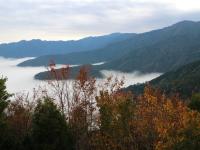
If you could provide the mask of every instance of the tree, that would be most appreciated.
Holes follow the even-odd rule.
[[[0,149],[7,149],[9,146],[9,144],[7,144],[7,135],[6,131],[7,129],[6,116],[5,111],[9,103],[9,100],[8,100],[11,95],[11,94],[8,93],[6,89],[6,84],[5,86],[7,79],[5,78],[1,78],[0,81]]]
[[[54,103],[52,99],[45,97],[43,101],[39,101],[36,107],[34,112],[32,126],[32,130],[33,144],[35,145],[35,149],[40,150],[66,150],[73,149],[73,145],[69,127],[67,123],[66,122],[65,118],[57,107]]]
[[[13,98],[13,99],[9,104],[6,110],[6,115],[7,129],[6,133],[8,137],[8,141],[10,149],[15,150],[24,150],[29,149],[31,150],[32,146],[31,139],[31,135],[32,119],[33,111],[35,106],[35,102],[33,101],[30,102],[30,99],[28,99],[27,95],[20,94],[16,94]]]
[[[9,101],[8,98],[12,95],[8,93],[6,89],[6,85],[5,84],[7,80],[6,78],[1,78],[0,81],[0,118],[2,118],[3,117],[5,108],[8,106]]]
[[[131,93],[128,93],[119,91],[119,89],[122,85],[123,83],[116,79],[115,79],[113,84],[111,80],[111,88],[108,90],[105,88],[101,90],[99,96],[96,97],[97,105],[99,112],[99,122],[98,127],[99,125],[100,130],[93,134],[92,138],[91,139],[91,147],[94,149],[104,149],[108,150],[113,149],[120,149],[129,150],[135,149],[134,137],[131,134],[131,128],[130,123],[134,120],[135,104],[133,96]]]
[[[199,112],[200,112],[200,94],[199,93],[197,94],[192,95],[191,101],[190,102],[188,106],[189,106],[189,108],[193,109],[191,110],[195,110]]]

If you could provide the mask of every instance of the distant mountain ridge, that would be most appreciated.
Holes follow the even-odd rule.
[[[73,52],[77,52],[84,51],[93,50],[97,49],[102,48],[114,42],[117,42],[125,40],[135,35],[136,34],[130,33],[115,33],[107,35],[92,37],[87,37],[79,40],[61,41],[44,41],[37,39],[32,40],[28,41],[22,40],[22,41],[4,44],[0,44],[0,56],[13,58],[28,57],[36,57],[44,55],[61,54],[65,54]]]
[[[29,60],[18,65],[23,66],[39,66],[46,65],[50,59],[54,59],[56,63],[61,64],[88,64],[105,61],[106,63],[100,66],[97,66],[96,71],[97,69],[116,70],[126,72],[138,71],[146,73],[153,72],[166,72],[177,68],[181,66],[195,61],[200,60],[200,22],[187,21],[183,21],[165,28],[151,31],[145,33],[137,34],[126,40],[113,43],[103,48],[98,49],[93,51],[89,51],[66,54],[67,55],[54,55],[42,56],[35,59]]]

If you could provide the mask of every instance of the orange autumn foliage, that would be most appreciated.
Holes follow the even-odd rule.
[[[139,102],[136,109],[136,115],[138,119],[134,122],[138,132],[140,133],[141,137],[144,141],[143,141],[146,145],[152,149],[162,150],[164,149],[168,150],[169,149],[179,149],[184,142],[192,139],[188,139],[188,135],[183,132],[189,130],[192,136],[196,135],[199,136],[200,134],[200,113],[190,110],[185,103],[176,97],[169,98],[164,95],[157,90],[153,90],[151,87],[146,87],[143,96],[139,98]],[[180,148],[181,149],[184,147]]]

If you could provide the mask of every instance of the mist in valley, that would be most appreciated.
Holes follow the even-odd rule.
[[[8,91],[12,93],[27,92],[32,92],[33,89],[38,87],[39,86],[43,86],[45,82],[43,81],[36,80],[34,79],[34,75],[40,72],[45,71],[48,69],[44,67],[18,67],[17,64],[26,60],[31,59],[29,58],[14,59],[2,58],[1,56],[0,61],[0,76],[7,77],[8,79],[7,83],[7,87]],[[158,73],[142,74],[136,71],[131,73],[124,73],[116,71],[111,71],[103,70],[101,72],[105,78],[111,76],[116,77],[120,79],[124,79],[125,85],[124,83],[124,87],[138,83],[142,83],[150,80],[157,77],[162,74]],[[99,65],[103,64],[103,62],[101,63],[93,64],[95,65]],[[98,82],[101,82],[102,79],[98,79]],[[59,68],[63,65],[58,65]]]
[[[8,78],[7,84],[7,88],[9,92],[14,93],[21,92],[25,92],[30,91],[35,87],[39,86],[41,83],[41,81],[34,80],[34,74],[38,73],[39,72],[47,70],[44,68],[46,67],[21,67],[15,66],[18,64],[26,60],[30,59],[31,58],[14,59],[10,59],[0,57],[0,75]]]

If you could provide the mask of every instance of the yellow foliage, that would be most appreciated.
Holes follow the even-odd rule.
[[[136,112],[137,120],[135,120],[135,125],[138,132],[142,135],[142,139],[148,138],[146,140],[151,147],[152,145],[152,149],[162,150],[165,149],[174,149],[174,146],[181,143],[185,140],[189,140],[184,132],[190,130],[192,136],[200,136],[200,115],[198,112],[192,111],[188,108],[186,104],[177,97],[168,98],[164,95],[163,95],[158,91],[154,90],[149,87],[146,87],[144,94],[140,99],[138,105],[137,103]]]

